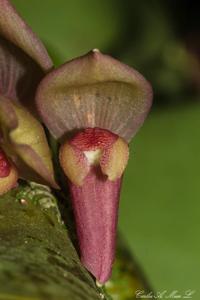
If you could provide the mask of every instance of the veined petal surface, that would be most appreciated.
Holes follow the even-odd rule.
[[[67,132],[88,127],[96,127],[108,130],[122,137],[127,141],[130,141],[142,124],[150,108],[152,99],[152,92],[150,84],[136,71],[113,58],[107,55],[103,55],[98,50],[94,50],[86,55],[71,61],[51,72],[40,83],[36,97],[38,110],[45,124],[49,129],[55,138],[62,138]]]
[[[35,91],[38,84],[44,75],[43,70],[27,55],[19,48],[4,38],[0,36],[0,94],[26,106],[29,106],[34,101]]]

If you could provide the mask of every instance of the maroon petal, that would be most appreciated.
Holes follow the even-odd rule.
[[[14,187],[16,187],[17,182],[18,178],[18,173],[15,167],[8,159],[6,155],[2,149],[0,147],[0,195],[2,195],[7,192]]]
[[[22,50],[38,64],[43,70],[48,71],[52,66],[52,62],[44,46],[40,40],[36,35],[26,23],[19,15],[11,3],[7,0],[0,0],[0,32],[1,36],[8,40]]]
[[[17,186],[18,174],[16,167],[13,165],[12,164],[11,169],[9,175],[6,177],[0,178],[0,196],[6,193],[10,190],[16,187]]]
[[[75,59],[65,64],[59,68],[51,72],[44,78],[39,86],[37,97],[37,101],[38,109],[44,122],[51,132],[57,138],[61,138],[69,131],[90,127],[97,127],[105,129],[117,134],[122,137],[127,141],[131,139],[142,124],[150,108],[152,99],[152,92],[151,87],[147,81],[138,72],[107,55],[103,55],[98,50],[93,50],[85,56]]]
[[[97,279],[101,283],[105,283],[109,278],[111,274],[115,251],[116,230],[117,222],[119,197],[121,182],[121,178],[113,182],[108,180],[100,171],[95,168],[90,171],[82,186],[77,186],[70,182],[70,186],[72,201],[76,222],[77,231],[80,247],[81,261],[85,266]]]
[[[10,174],[11,166],[7,158],[7,157],[2,149],[0,147],[0,178],[2,178],[6,177]]]

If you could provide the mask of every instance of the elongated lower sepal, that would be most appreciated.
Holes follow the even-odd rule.
[[[80,250],[81,260],[84,265],[94,276],[100,283],[105,283],[110,277],[115,254],[115,249],[116,231],[118,215],[119,193],[120,195],[121,178],[114,181],[107,180],[107,176],[102,174],[100,168],[95,167],[90,170],[81,187],[70,182],[71,195],[75,218]]]

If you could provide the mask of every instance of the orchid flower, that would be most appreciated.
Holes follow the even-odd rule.
[[[33,115],[29,111],[35,112],[33,105],[36,88],[41,79],[52,67],[52,62],[48,55],[46,50],[41,42],[28,26],[21,18],[8,0],[1,0],[0,3],[0,196],[15,186],[19,177],[56,187],[58,187],[54,179],[53,168],[50,152],[43,127]]]
[[[117,218],[121,184],[124,171],[128,160],[129,152],[128,144],[134,136],[146,118],[152,102],[152,92],[150,84],[137,71],[110,57],[101,53],[96,49],[83,56],[68,62],[46,75],[39,85],[36,97],[38,111],[43,121],[55,139],[60,142],[59,158],[61,166],[68,181],[72,200],[80,249],[81,261],[100,283],[106,282],[110,276],[114,259],[115,249]]]

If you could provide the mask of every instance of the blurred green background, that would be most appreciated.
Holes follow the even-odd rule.
[[[83,54],[93,48],[98,48],[102,51],[110,54],[136,68],[152,83],[155,95],[153,108],[150,115],[142,129],[131,144],[131,157],[125,176],[120,209],[120,227],[134,253],[156,291],[162,292],[166,289],[169,293],[176,290],[183,296],[187,290],[193,290],[194,294],[191,299],[199,299],[200,265],[199,259],[200,247],[199,233],[200,189],[200,136],[199,132],[200,124],[200,104],[199,100],[200,82],[200,62],[199,19],[196,1],[162,1],[78,0],[12,0],[18,10],[46,44],[56,65],[60,64],[69,59]]]

